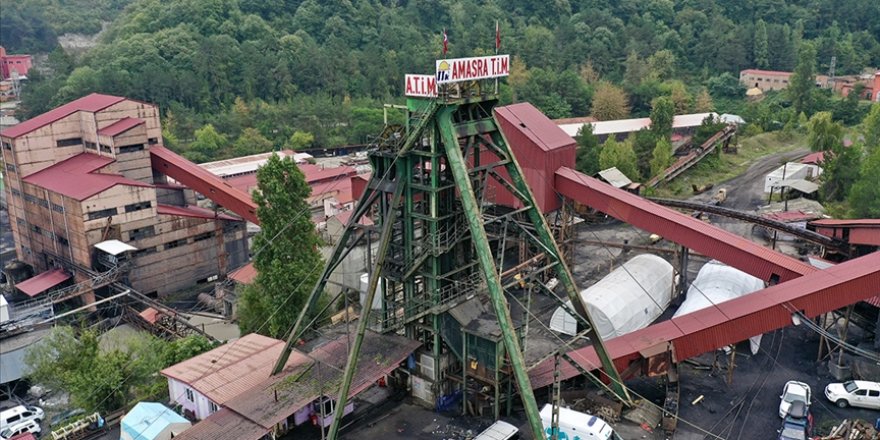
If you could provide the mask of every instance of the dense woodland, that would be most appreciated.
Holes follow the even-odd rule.
[[[875,0],[751,0],[747,1],[675,0],[454,1],[178,0],[134,0],[120,13],[127,0],[78,1],[24,0],[2,7],[2,43],[12,51],[52,51],[52,37],[68,31],[94,32],[103,20],[113,20],[97,47],[75,61],[57,49],[50,54],[51,75],[34,75],[24,97],[27,117],[92,91],[123,95],[159,104],[167,118],[168,144],[183,151],[190,150],[197,131],[209,123],[217,137],[201,142],[203,149],[187,153],[193,160],[213,159],[247,151],[246,144],[278,147],[295,145],[290,139],[296,130],[312,135],[310,145],[321,146],[363,142],[380,128],[382,102],[400,101],[403,73],[429,72],[440,53],[442,28],[448,28],[450,56],[469,56],[494,50],[494,21],[500,21],[503,51],[515,55],[514,71],[502,92],[504,101],[523,100],[532,102],[553,117],[590,115],[594,96],[607,82],[621,86],[627,100],[625,114],[648,115],[652,99],[665,94],[676,98],[676,111],[692,110],[705,86],[719,108],[729,105],[724,99],[741,97],[736,74],[745,67],[793,70],[801,41],[814,43],[817,72],[825,71],[834,54],[838,73],[856,73],[866,66],[880,66],[880,3]]]

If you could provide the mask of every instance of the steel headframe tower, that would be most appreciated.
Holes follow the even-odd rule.
[[[366,300],[347,362],[330,431],[331,440],[336,436],[358,360],[358,355],[367,327],[383,332],[397,332],[420,341],[434,353],[435,367],[439,362],[442,344],[440,315],[474,295],[488,293],[501,330],[508,363],[511,369],[535,438],[543,438],[542,422],[530,382],[519,338],[516,333],[499,268],[504,246],[494,255],[486,229],[502,225],[505,234],[509,225],[544,256],[543,271],[553,272],[576,309],[568,311],[588,327],[587,332],[602,360],[602,366],[620,398],[628,400],[625,388],[598,335],[592,330],[586,309],[551,232],[493,115],[497,98],[481,93],[477,83],[471,92],[458,86],[455,97],[447,94],[434,99],[408,99],[406,127],[387,126],[370,152],[372,176],[305,307],[301,313],[273,370],[275,375],[283,369],[292,347],[309,325],[303,325],[307,316],[311,316],[329,276],[347,254],[369,231],[380,231],[379,248],[371,272]],[[490,214],[485,198],[489,179],[494,179],[518,199],[522,207],[500,215]],[[377,293],[382,300],[378,318],[370,319],[370,312]],[[370,212],[376,220],[374,228],[360,225],[358,219]],[[537,284],[550,291],[544,283]]]

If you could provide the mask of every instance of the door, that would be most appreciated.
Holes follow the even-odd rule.
[[[865,407],[870,405],[867,401],[867,396],[868,390],[864,389],[860,389],[853,392],[854,400],[851,406]]]
[[[880,390],[869,390],[868,395],[866,401],[866,407],[876,409],[880,409]]]

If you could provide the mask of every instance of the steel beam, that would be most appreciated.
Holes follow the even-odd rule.
[[[462,155],[452,120],[452,114],[456,107],[448,106],[438,112],[438,123],[448,162],[460,192],[460,196],[471,233],[471,237],[488,289],[493,307],[496,314],[506,350],[508,354],[532,433],[535,439],[543,438],[543,429],[536,401],[529,379],[524,359],[510,314],[509,305],[505,297],[486,233],[484,229],[479,206],[471,184],[466,163]]]

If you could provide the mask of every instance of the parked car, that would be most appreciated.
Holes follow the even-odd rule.
[[[40,424],[35,420],[30,420],[18,423],[10,426],[0,431],[0,439],[7,440],[24,433],[30,433],[38,437],[41,432]]]
[[[806,418],[795,418],[787,415],[783,420],[783,424],[779,432],[778,440],[805,440],[809,439],[811,428],[810,424]]]
[[[880,383],[876,382],[855,380],[842,383],[832,383],[825,387],[825,394],[826,398],[838,406],[842,408],[849,406],[873,409],[880,409]]]
[[[785,385],[783,389],[782,395],[780,395],[779,417],[782,418],[789,414],[792,403],[799,401],[804,403],[807,408],[809,407],[811,399],[811,389],[809,385],[798,381],[788,381]]]
[[[34,406],[29,406],[19,405],[0,412],[0,430],[2,430],[13,425],[28,421],[35,420],[38,426],[44,417],[44,412],[41,408]]]

